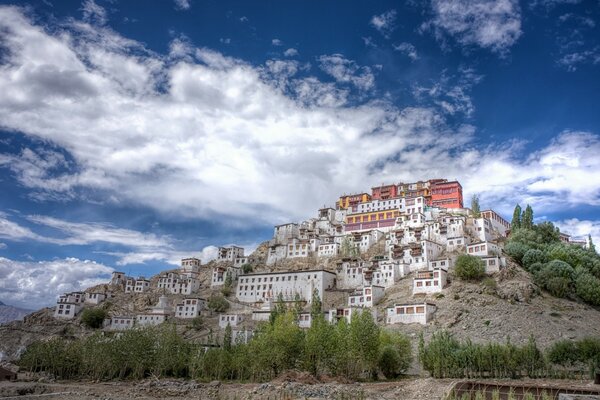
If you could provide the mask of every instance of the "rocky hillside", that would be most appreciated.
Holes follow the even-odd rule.
[[[0,324],[6,323],[12,321],[18,320],[22,320],[27,314],[31,313],[31,310],[23,309],[7,305],[0,301]]]

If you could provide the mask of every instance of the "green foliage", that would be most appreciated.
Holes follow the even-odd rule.
[[[232,334],[232,329],[230,324],[228,323],[224,331],[223,342],[223,346],[224,350],[229,351],[231,350],[232,342],[233,341]]]
[[[526,270],[530,270],[533,264],[538,263],[544,264],[548,261],[544,252],[538,249],[530,249],[522,256],[522,265]]]
[[[412,359],[411,344],[409,338],[400,333],[383,330],[380,333],[380,352],[378,360],[379,369],[386,378],[394,378],[406,372],[410,366]]]
[[[579,269],[577,275],[575,282],[576,292],[579,297],[583,300],[588,303],[596,306],[600,306],[600,280],[591,274],[582,269]]]
[[[227,300],[221,295],[212,295],[209,299],[207,303],[207,307],[214,312],[222,313],[227,311],[229,308],[229,304]]]
[[[548,358],[552,363],[563,366],[584,366],[588,368],[589,372],[593,373],[600,370],[600,338],[588,337],[577,341],[562,340],[553,344],[548,351]]]
[[[323,311],[322,310],[322,303],[316,287],[313,291],[312,295],[311,308],[311,314],[312,318],[322,315]]]
[[[200,315],[198,315],[198,316],[192,319],[191,324],[192,329],[199,331],[203,329],[204,327],[204,318]]]
[[[87,308],[82,313],[81,320],[82,324],[90,328],[95,329],[101,328],[104,320],[107,316],[106,310],[99,308],[95,308],[91,309]]]
[[[455,265],[455,273],[457,277],[463,280],[478,280],[482,278],[485,274],[485,268],[482,260],[478,257],[473,256],[465,254],[458,255]]]
[[[595,245],[594,244],[592,240],[591,234],[588,234],[588,250],[594,254],[596,253]]]
[[[521,226],[521,214],[522,210],[519,204],[518,203],[515,207],[511,223],[511,230],[514,231],[520,228]]]
[[[495,291],[497,288],[497,284],[496,280],[491,277],[487,277],[482,280],[482,284],[487,288],[493,291]]]
[[[474,218],[478,218],[481,216],[481,212],[479,200],[479,196],[477,195],[473,195],[471,201],[471,208],[473,215]]]
[[[573,268],[565,262],[558,260],[552,260],[541,268],[534,276],[535,281],[538,285],[547,290],[556,297],[564,297],[569,293],[571,284],[574,274]]]
[[[523,212],[521,220],[521,227],[525,229],[532,229],[534,225],[533,222],[533,211],[530,205],[528,204]]]
[[[241,266],[241,271],[243,274],[247,274],[252,272],[253,270],[253,268],[251,264],[247,263]]]
[[[510,256],[518,262],[516,263],[522,264],[522,260],[524,256],[530,248],[526,245],[520,242],[512,241],[505,246],[504,251]]]

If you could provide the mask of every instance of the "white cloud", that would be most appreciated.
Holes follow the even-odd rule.
[[[239,18],[240,22],[248,22],[249,19],[247,18],[249,17],[243,16]]]
[[[229,38],[221,38],[219,39],[220,43],[226,44],[230,44],[231,43],[231,39]]]
[[[445,33],[452,36],[461,44],[467,46],[475,45],[502,54],[506,53],[516,42],[522,33],[521,26],[521,14],[519,5],[517,0],[432,0],[431,4],[434,17],[424,27],[432,26],[438,38],[442,39]]]
[[[28,262],[16,261],[0,257],[0,299],[10,304],[26,308],[39,308],[55,304],[57,296],[65,292],[82,290],[88,287],[103,283],[107,283],[113,270],[112,268],[92,261],[69,258],[58,260],[35,262]]]
[[[361,90],[369,90],[373,88],[375,83],[375,79],[369,67],[359,67],[354,61],[346,59],[342,54],[334,54],[332,55],[323,55],[318,58],[321,69],[339,82],[352,84]]]
[[[293,57],[298,55],[300,53],[294,48],[289,48],[284,52],[284,56],[289,57]]]
[[[191,0],[174,0],[175,4],[175,8],[179,10],[187,10],[191,8]]]
[[[387,38],[395,28],[395,22],[397,14],[395,10],[391,10],[378,15],[376,15],[371,18],[370,23],[374,28],[380,32],[383,36]]]
[[[340,193],[367,189],[371,184],[438,177],[457,178],[464,184],[466,199],[474,189],[483,194],[482,205],[510,213],[515,203],[535,200],[541,210],[600,204],[597,155],[600,151],[598,135],[582,132],[567,132],[524,160],[517,143],[495,143],[486,149],[473,143],[474,128],[469,125],[454,127],[445,122],[447,113],[471,112],[464,84],[459,80],[432,89],[438,105],[399,109],[382,101],[350,103],[348,83],[366,91],[374,87],[373,72],[340,55],[321,56],[321,67],[339,83],[325,83],[312,76],[297,77],[302,66],[293,60],[272,60],[258,67],[206,48],[196,48],[183,37],[173,41],[169,55],[157,55],[107,29],[76,21],[59,30],[36,27],[17,7],[0,7],[0,34],[6,50],[6,62],[0,73],[0,122],[2,129],[20,132],[45,143],[44,150],[28,146],[19,154],[1,154],[0,164],[11,169],[22,186],[39,195],[76,198],[145,206],[165,214],[196,218],[211,218],[233,224],[262,222],[272,224],[310,217],[323,202],[333,203]],[[136,247],[134,234],[130,251],[124,251],[119,262],[126,263],[125,253],[167,255],[180,249]],[[59,240],[92,241],[92,233],[71,234],[79,228],[68,224]],[[13,235],[36,240],[39,235],[27,229]],[[19,228],[9,224],[1,228],[7,233]],[[113,226],[108,237],[119,237]]]
[[[1,243],[0,241],[0,250],[6,249],[8,247],[5,243]]]
[[[405,42],[404,42],[397,45],[393,45],[394,50],[399,51],[407,56],[412,60],[414,61],[418,59],[418,54],[416,49],[415,46],[409,43]]]
[[[274,38],[276,39],[272,39],[271,43],[273,44],[271,45],[278,46],[282,46],[283,44],[283,43],[280,39]]]
[[[86,22],[95,23],[100,25],[104,25],[107,21],[107,14],[105,9],[97,4],[96,4],[94,0],[85,0],[82,5],[83,17]]]
[[[218,252],[218,247],[210,245],[205,247],[200,251],[176,251],[163,248],[149,249],[139,249],[129,252],[102,252],[105,254],[113,256],[118,258],[117,265],[122,266],[130,264],[142,264],[148,261],[163,261],[173,265],[180,265],[181,259],[185,258],[194,257],[198,258],[204,263],[206,263],[217,258]],[[257,246],[249,246],[253,250]]]

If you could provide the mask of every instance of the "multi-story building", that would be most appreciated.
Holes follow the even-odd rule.
[[[343,318],[345,319],[347,323],[350,323],[353,316],[362,314],[368,308],[360,307],[347,307],[343,308],[330,309],[326,314],[326,320],[331,323],[334,324]],[[375,308],[369,309],[371,315],[376,322],[377,318],[377,313]]]
[[[104,329],[108,330],[121,331],[133,328],[135,324],[135,317],[129,316],[114,316],[104,320],[103,325]]]
[[[281,295],[285,301],[293,301],[298,297],[302,300],[306,301],[310,303],[315,289],[321,300],[323,299],[324,291],[335,287],[336,278],[336,274],[323,270],[307,270],[309,271],[287,272],[279,272],[248,274],[239,277],[236,293],[237,299],[242,302],[251,303],[269,301],[276,301]]]
[[[74,318],[80,311],[84,303],[86,298],[85,293],[81,292],[70,292],[59,296],[56,308],[55,306],[54,316],[55,318],[70,319]]]
[[[340,250],[340,244],[338,243],[324,243],[326,244],[321,244],[318,246],[317,255],[319,257],[330,257],[338,255]]]
[[[404,324],[417,323],[425,325],[431,320],[436,309],[436,305],[426,302],[425,303],[411,304],[396,304],[392,307],[386,309],[386,324],[393,324],[402,323]]]
[[[430,271],[421,271],[417,272],[415,277],[413,280],[413,294],[427,294],[441,292],[446,285],[447,281],[447,271],[441,268],[437,268]]]
[[[431,201],[430,205],[433,207],[444,208],[463,208],[463,198],[462,187],[458,181],[453,181],[447,182],[436,182],[431,185]]]
[[[205,308],[206,304],[206,300],[202,298],[184,298],[181,303],[176,305],[175,313],[175,317],[185,319],[194,318],[200,315],[201,310]]]
[[[367,286],[356,291],[351,293],[348,298],[348,307],[366,307],[370,308],[377,304],[384,295],[385,288],[381,286],[371,285],[372,286]]]
[[[243,319],[242,315],[238,314],[222,314],[220,315],[219,316],[219,327],[223,329],[227,327],[227,325],[230,325],[231,327],[235,327],[243,321]]]
[[[232,245],[228,247],[219,247],[218,252],[217,261],[225,261],[234,262],[235,259],[244,257],[244,249],[241,247]]]
[[[128,293],[143,293],[147,291],[150,287],[150,280],[143,278],[145,277],[140,277],[137,279],[131,278],[133,277],[128,277],[126,281],[125,292]]]
[[[490,221],[492,230],[498,233],[499,236],[506,236],[510,228],[510,223],[494,211],[490,209],[491,210],[487,210],[481,211],[481,217],[482,217]]]
[[[410,272],[409,266],[403,262],[396,260],[390,260],[388,257],[382,260],[374,261],[372,268],[373,269],[371,281],[373,285],[383,286],[384,288],[388,288],[394,285],[399,280]]]
[[[337,262],[336,273],[337,271],[337,289],[355,289],[364,286],[366,283],[364,275],[364,271],[368,268],[369,264],[357,258],[345,258]]]
[[[185,273],[197,273],[200,271],[201,265],[201,260],[197,258],[191,257],[193,258],[185,258],[181,260],[181,265],[180,270]]]
[[[85,294],[85,298],[84,303],[89,304],[97,305],[101,303],[105,300],[106,300],[107,296],[105,293],[99,292],[86,292]]]
[[[351,209],[358,206],[361,203],[365,203],[371,201],[371,196],[367,193],[358,193],[360,194],[345,195],[341,196],[337,203],[337,209]]]

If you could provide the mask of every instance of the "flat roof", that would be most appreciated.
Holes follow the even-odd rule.
[[[315,270],[310,270],[294,271],[278,272],[256,273],[240,275],[239,278],[246,277],[251,277],[263,275],[273,275],[292,274],[303,273],[324,272],[329,273],[335,275],[335,273],[333,272],[328,271],[324,269],[319,269]]]

